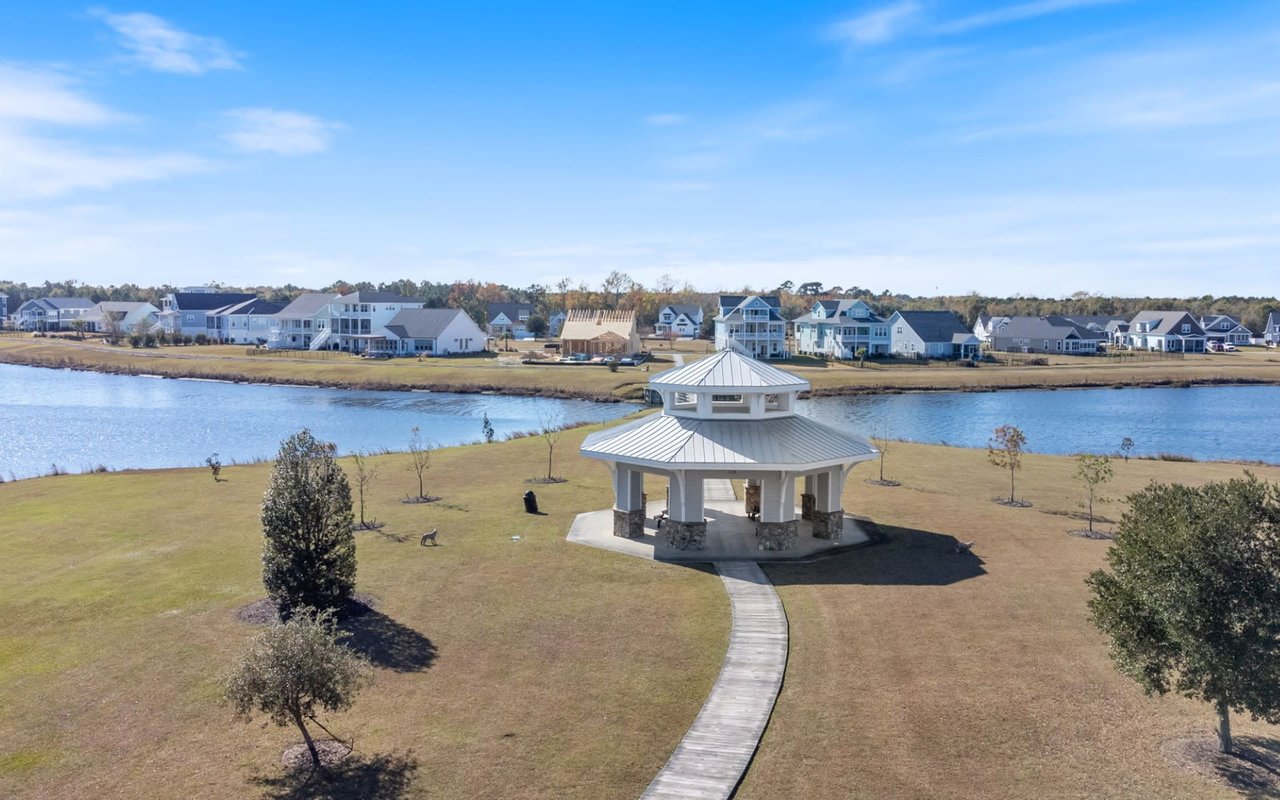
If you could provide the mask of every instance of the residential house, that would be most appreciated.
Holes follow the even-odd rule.
[[[641,349],[634,311],[573,309],[569,311],[561,333],[562,348],[565,354],[612,355],[618,356],[638,353]]]
[[[161,328],[165,333],[189,336],[210,336],[218,330],[210,324],[210,315],[223,308],[255,299],[254,294],[221,292],[203,287],[195,287],[168,294],[162,301],[162,308],[158,316]]]
[[[1165,310],[1140,311],[1130,322],[1129,345],[1132,349],[1171,352],[1206,352],[1206,335],[1198,320],[1187,311]]]
[[[424,300],[400,296],[392,293],[364,291],[341,296],[330,303],[327,330],[318,332],[311,342],[311,349],[329,349],[357,353],[365,352],[374,341],[386,337],[385,326],[403,309],[421,309],[426,304]]]
[[[1128,347],[1129,322],[1122,320],[1113,320],[1105,325],[1104,332],[1107,336],[1108,345],[1114,347]]]
[[[209,326],[208,335],[219,342],[238,344],[265,344],[268,340],[272,325],[276,319],[276,315],[286,307],[282,302],[269,301],[255,297],[250,300],[230,305],[214,311],[207,315]]]
[[[509,333],[512,338],[521,339],[529,335],[526,326],[528,319],[536,314],[534,305],[530,303],[488,303],[487,308],[487,326],[489,337],[500,338]]]
[[[920,358],[971,358],[979,352],[980,343],[977,337],[958,315],[949,311],[897,311],[888,319],[891,341],[890,352],[895,355]]]
[[[1263,338],[1265,344],[1273,347],[1280,346],[1280,311],[1270,313],[1267,320]]]
[[[95,304],[87,298],[67,297],[44,297],[26,301],[19,306],[15,314],[18,328],[25,331],[48,331],[71,330],[75,320],[79,319],[92,310]]]
[[[974,334],[982,344],[989,344],[994,328],[1008,321],[1010,317],[1004,316],[992,316],[984,314],[980,314],[975,322],[973,329]]]
[[[7,294],[0,292],[0,330],[7,328],[9,319],[9,297]]]
[[[83,316],[86,331],[118,337],[126,336],[138,331],[151,332],[158,324],[159,309],[149,302],[104,301],[99,303]]]
[[[1238,318],[1230,315],[1221,314],[1202,317],[1198,320],[1205,333],[1208,342],[1229,343],[1233,345],[1248,345],[1252,342],[1253,334],[1251,330],[1244,326]]]
[[[841,359],[853,359],[861,351],[870,356],[889,355],[891,340],[888,323],[861,300],[820,300],[815,302],[808,314],[793,320],[796,353],[818,355]]]
[[[313,348],[313,343],[322,332],[327,337],[330,316],[328,307],[342,296],[336,293],[308,292],[300,295],[274,315],[268,324],[267,347],[273,349],[322,349],[323,339]]]
[[[563,328],[564,323],[567,317],[565,311],[558,311],[549,318],[549,332],[551,336],[559,336]]]
[[[715,319],[715,346],[718,351],[735,347],[744,353],[757,358],[785,358],[789,356],[786,345],[786,333],[787,323],[781,315],[779,299],[775,296],[755,296],[721,295],[718,304],[719,313]]]
[[[1127,322],[1127,317],[1115,315],[1088,315],[1066,314],[1061,316],[1087,330],[1105,334],[1109,325],[1114,322]]]
[[[1092,354],[1098,352],[1100,346],[1105,346],[1107,337],[1104,331],[1093,330],[1061,316],[1034,317],[1015,316],[1007,318],[992,330],[989,345],[992,350],[1007,352],[1074,354]]]
[[[398,355],[429,355],[444,356],[470,353],[483,352],[486,345],[486,333],[464,312],[458,309],[403,308],[384,325],[386,339],[373,342],[373,350]]]
[[[655,325],[655,333],[659,336],[667,336],[671,335],[689,338],[696,338],[701,330],[704,317],[704,310],[701,306],[694,304],[671,304],[665,306],[659,311]]]

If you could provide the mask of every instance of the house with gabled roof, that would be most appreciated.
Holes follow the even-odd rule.
[[[1167,310],[1150,310],[1140,312],[1130,321],[1129,346],[1134,349],[1169,352],[1206,352],[1206,335],[1198,320],[1189,311]]]
[[[486,334],[463,310],[446,308],[406,308],[401,310],[384,325],[385,339],[381,342],[375,342],[371,349],[396,355],[420,355],[443,356],[483,352],[486,345]]]
[[[363,353],[379,340],[386,338],[385,326],[403,309],[422,309],[426,302],[418,298],[411,298],[387,292],[360,291],[338,297],[330,303],[327,330],[317,333],[311,344],[312,349],[331,349],[354,353]]]
[[[736,348],[742,352],[757,358],[787,358],[789,354],[786,344],[787,321],[781,316],[779,298],[775,296],[757,296],[721,295],[718,302],[719,313],[715,320],[715,346],[717,350]]]
[[[500,338],[509,333],[514,338],[525,338],[528,334],[526,326],[529,319],[536,314],[535,307],[532,303],[488,303],[486,307],[488,335],[495,338]]]
[[[1243,325],[1238,317],[1225,314],[1215,314],[1202,317],[1198,320],[1208,341],[1224,344],[1229,343],[1233,345],[1248,345],[1252,342],[1253,334],[1251,330]]]
[[[216,337],[216,326],[211,322],[210,315],[225,307],[255,299],[256,295],[242,292],[224,292],[200,288],[169,293],[162,301],[161,311],[158,316],[161,329],[166,333],[188,336],[202,335]]]
[[[993,316],[985,314],[980,314],[975,321],[973,328],[973,332],[982,344],[988,344],[995,329],[1009,320],[1009,316]]]
[[[889,354],[891,342],[887,321],[874,313],[868,304],[861,300],[819,300],[814,302],[809,313],[792,321],[796,352],[801,354],[825,356],[838,359],[853,359],[862,350],[869,356],[883,356]]]
[[[15,313],[17,329],[28,331],[51,331],[70,330],[75,320],[81,319],[92,310],[95,304],[91,299],[75,297],[43,297],[25,301],[19,306]]]
[[[948,311],[896,311],[889,320],[891,343],[890,350],[893,355],[920,358],[962,359],[974,357],[979,351],[980,342],[965,322],[955,313]]]
[[[211,312],[207,317],[210,325],[209,337],[221,342],[239,344],[266,344],[272,325],[278,313],[286,307],[282,302],[270,301],[255,297],[253,299],[229,305]]]
[[[642,347],[637,329],[635,311],[574,309],[569,311],[561,333],[562,350],[566,354],[609,355],[620,356],[638,353]]]
[[[276,313],[268,324],[267,347],[273,349],[322,349],[323,341],[318,342],[316,347],[311,346],[322,334],[327,338],[330,317],[329,306],[342,296],[331,292],[304,292]]]
[[[989,345],[992,350],[1005,352],[1059,354],[1095,354],[1107,341],[1106,332],[1093,330],[1062,316],[1046,316],[1042,317],[1014,316],[1005,319],[992,330]]]
[[[691,338],[696,338],[700,333],[704,318],[704,310],[701,305],[691,304],[669,304],[662,307],[659,311],[655,325],[655,333],[659,336],[675,336]]]
[[[1274,311],[1269,314],[1264,331],[1263,340],[1266,345],[1273,347],[1280,346],[1280,311]]]
[[[85,322],[85,330],[100,334],[107,334],[113,337],[128,335],[138,331],[150,332],[158,326],[158,317],[159,309],[149,302],[103,301],[94,306],[83,318]]]

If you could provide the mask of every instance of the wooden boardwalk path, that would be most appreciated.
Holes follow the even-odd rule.
[[[731,797],[749,764],[767,724],[782,682],[788,654],[788,627],[782,605],[767,576],[756,562],[715,562],[730,597],[733,617],[729,647],[720,673],[705,704],[667,763],[649,786],[641,798],[723,798]]]

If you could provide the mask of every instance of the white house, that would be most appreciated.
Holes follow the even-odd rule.
[[[820,355],[841,359],[855,358],[861,349],[869,356],[881,356],[889,354],[891,342],[888,323],[880,317],[862,300],[820,300],[815,302],[808,315],[793,320],[796,351],[801,354]]]
[[[973,329],[974,334],[982,344],[986,344],[990,342],[993,331],[1000,325],[1006,323],[1010,318],[1006,316],[992,316],[984,314],[980,314],[975,322]]]
[[[15,314],[17,328],[26,331],[54,331],[71,329],[73,323],[91,311],[95,304],[87,298],[69,297],[45,297],[26,301],[19,306]]]
[[[211,324],[210,315],[225,307],[255,299],[255,295],[248,293],[231,293],[212,290],[205,287],[191,287],[182,291],[171,293],[162,299],[162,308],[158,316],[161,329],[168,334],[181,334],[187,336],[213,336],[217,329]]]
[[[1235,345],[1248,345],[1252,342],[1253,334],[1251,330],[1244,326],[1238,318],[1230,315],[1218,314],[1199,318],[1199,322],[1209,342],[1229,343]]]
[[[776,296],[749,296],[721,295],[719,299],[719,313],[715,320],[715,348],[720,351],[735,346],[743,352],[758,358],[785,358],[789,355],[786,346],[786,322],[780,314],[780,302]]]
[[[274,315],[268,326],[267,347],[274,349],[321,349],[321,346],[311,347],[321,332],[327,334],[330,317],[329,305],[341,297],[338,293],[308,292],[300,295]]]
[[[84,315],[85,330],[100,334],[112,334],[116,336],[126,336],[139,330],[151,331],[158,323],[159,309],[149,302],[102,301]]]
[[[659,311],[655,325],[655,333],[659,336],[675,335],[680,337],[695,338],[700,334],[704,317],[704,310],[701,306],[694,304],[672,304],[665,306]]]
[[[487,335],[466,313],[458,309],[404,308],[385,324],[385,339],[373,343],[373,350],[398,355],[434,355],[443,356],[484,352]]]
[[[489,336],[500,338],[507,333],[518,339],[524,338],[528,335],[526,323],[535,313],[534,305],[530,303],[488,303],[486,307],[487,311],[487,327]]]
[[[1133,349],[1170,352],[1206,352],[1206,335],[1198,320],[1187,311],[1165,310],[1140,311],[1130,322],[1129,337],[1129,346]]]
[[[207,317],[210,325],[209,336],[221,342],[237,344],[258,344],[267,342],[277,314],[286,307],[284,303],[255,298],[243,302],[230,305],[212,312]]]
[[[1280,312],[1271,312],[1267,320],[1263,338],[1265,344],[1273,347],[1280,346]]]
[[[970,358],[978,353],[980,346],[979,340],[959,316],[949,311],[898,311],[890,317],[891,352],[895,355],[920,358]]]

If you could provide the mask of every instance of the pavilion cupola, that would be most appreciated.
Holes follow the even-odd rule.
[[[663,414],[695,419],[758,420],[793,416],[798,393],[809,389],[809,382],[762,362],[728,349],[683,367],[667,371],[651,379],[649,386],[663,397]]]

